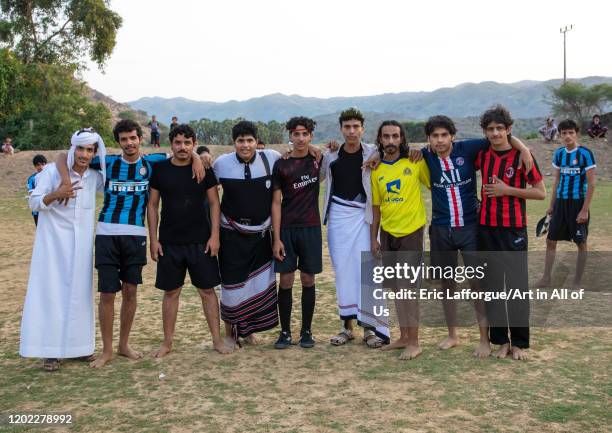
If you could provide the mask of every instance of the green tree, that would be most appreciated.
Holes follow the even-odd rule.
[[[116,34],[122,23],[121,17],[109,8],[108,1],[102,0],[0,0],[0,44],[13,50],[19,58],[26,64],[40,63],[49,64],[78,65],[84,53],[101,68],[110,56],[116,43]]]
[[[86,126],[93,126],[103,137],[108,144],[112,144],[111,115],[107,108],[99,103],[92,103],[85,95],[83,83],[74,79],[74,67],[42,64],[23,64],[8,50],[0,50],[0,136],[12,136],[17,147],[21,149],[59,149],[68,147],[71,134],[76,130]]]
[[[598,113],[602,113],[612,101],[612,85],[606,84],[599,84],[588,87],[580,83],[568,81],[557,88],[551,88],[551,97],[548,101],[552,108],[556,116],[572,118],[580,123],[584,123],[588,122],[593,114]]]
[[[405,121],[401,122],[404,127],[406,134],[406,138],[408,142],[422,142],[426,141],[426,137],[424,131],[425,122],[419,121]]]

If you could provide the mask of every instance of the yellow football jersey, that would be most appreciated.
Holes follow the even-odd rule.
[[[395,237],[401,237],[411,234],[426,224],[426,212],[424,202],[421,195],[421,184],[430,187],[430,177],[429,170],[424,160],[414,163],[407,158],[400,158],[394,162],[382,161],[378,167],[371,172],[372,194],[372,205],[380,206],[381,218],[381,226],[383,230]]]

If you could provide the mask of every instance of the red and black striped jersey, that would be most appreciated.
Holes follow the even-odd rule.
[[[480,215],[479,216],[479,224],[484,226],[499,227],[521,228],[527,226],[526,200],[514,196],[488,197],[484,192],[484,185],[493,183],[493,176],[497,176],[501,180],[508,185],[517,188],[526,188],[528,184],[533,185],[541,181],[542,177],[537,163],[534,158],[534,165],[530,172],[526,173],[520,161],[520,152],[515,149],[497,152],[491,148],[480,151],[475,162],[476,168],[480,169],[482,178]]]

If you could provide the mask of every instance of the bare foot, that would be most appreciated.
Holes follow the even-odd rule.
[[[112,360],[112,351],[111,353],[107,353],[103,352],[102,354],[89,364],[91,368],[100,368],[104,366]]]
[[[153,358],[161,358],[165,356],[171,352],[171,346],[165,345],[167,344],[162,344],[157,350],[152,353]]]
[[[256,346],[262,344],[262,343],[258,338],[257,339],[253,333],[245,338],[244,339],[245,343],[249,345]]]
[[[411,360],[419,356],[422,352],[422,350],[419,345],[408,345],[410,346],[406,346],[405,350],[400,354],[399,359],[402,360]]]
[[[510,350],[510,346],[507,342],[506,344],[501,345],[498,350],[492,353],[492,356],[501,359],[506,358]]]
[[[543,288],[550,287],[551,285],[551,280],[543,277],[538,281],[536,282],[534,286],[538,288]]]
[[[225,336],[223,340],[224,345],[232,350],[232,351],[237,350],[240,348],[240,347],[233,337],[229,336]]]
[[[132,349],[128,346],[122,348],[120,347],[117,353],[121,356],[127,357],[128,359],[135,360],[142,358],[142,354]]]
[[[516,360],[523,360],[523,361],[527,360],[527,353],[521,349],[515,346],[512,346],[511,350],[513,359]]]
[[[389,344],[382,347],[381,350],[385,351],[399,349],[408,348],[409,344],[407,340],[398,339],[393,342]]]
[[[487,340],[487,342],[480,342],[479,346],[474,351],[473,355],[478,358],[486,358],[490,356],[491,354],[491,349],[490,344]]]
[[[458,338],[454,337],[454,338],[449,336],[445,339],[438,345],[439,349],[444,350],[452,348],[458,346],[459,344]]]
[[[228,347],[222,340],[220,340],[216,342],[213,342],[213,346],[214,350],[221,354],[228,354],[233,352],[234,348],[235,342],[231,343],[234,345]]]

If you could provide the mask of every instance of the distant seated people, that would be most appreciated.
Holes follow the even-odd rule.
[[[592,138],[605,138],[606,133],[608,129],[606,126],[601,125],[600,120],[601,122],[600,115],[596,114],[592,117],[592,122],[590,126],[587,130],[587,134]]]
[[[10,156],[14,154],[14,148],[12,144],[12,138],[7,136],[4,140],[2,146],[2,152],[6,155]]]
[[[555,140],[556,136],[558,132],[557,126],[554,121],[554,118],[550,117],[546,119],[546,124],[540,127],[538,131],[547,142],[551,142],[551,141]]]
[[[173,116],[171,120],[170,127],[170,132],[177,126],[179,125],[177,116]]]
[[[160,127],[159,123],[156,119],[156,115],[152,115],[151,119],[152,120],[148,122],[148,126],[150,127],[151,133],[151,140],[150,142],[153,147],[160,147]]]
[[[258,139],[256,147],[257,150],[261,150],[265,149],[265,142],[264,142],[260,139]]]

